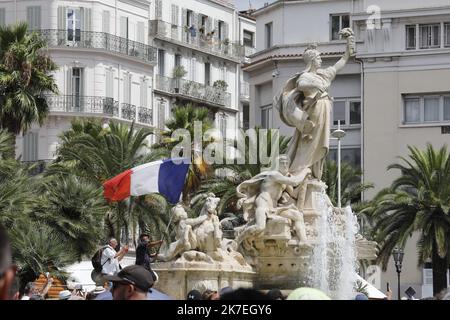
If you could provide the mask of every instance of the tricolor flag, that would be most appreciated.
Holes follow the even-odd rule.
[[[167,160],[161,160],[144,164],[128,170],[108,180],[103,184],[104,190],[104,197],[111,201],[120,201],[125,199],[131,195],[138,196],[153,193],[159,193],[165,196],[171,204],[179,201],[181,193],[183,189],[186,176],[189,166],[187,159],[169,159]]]

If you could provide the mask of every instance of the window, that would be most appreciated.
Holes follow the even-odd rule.
[[[37,161],[38,159],[38,133],[36,132],[29,132],[23,136],[23,161]]]
[[[67,9],[67,40],[70,41],[80,41],[81,33],[81,25],[80,10],[78,9],[69,9],[71,8]]]
[[[335,101],[333,105],[333,123],[334,125],[338,125],[338,121],[340,120],[340,124],[343,125],[347,124],[346,123],[345,118],[346,120],[346,102],[344,101]]]
[[[403,123],[408,124],[421,123],[445,122],[450,121],[450,94],[437,95],[435,94],[430,94],[426,95],[406,95],[403,97],[404,105]]]
[[[244,30],[243,33],[243,42],[244,46],[251,47],[253,48],[254,46],[254,33],[246,30]]]
[[[164,130],[165,128],[165,108],[165,102],[164,100],[160,100],[158,106],[158,127],[160,130]]]
[[[219,21],[218,24],[218,39],[220,40],[224,40],[225,36],[224,31],[224,23],[223,21]]]
[[[332,125],[337,126],[339,120],[341,126],[360,126],[361,122],[361,102],[359,98],[341,98],[335,100],[333,104],[332,113]]]
[[[186,26],[189,27],[192,25],[193,16],[193,12],[191,10],[187,10],[186,21]]]
[[[419,122],[420,120],[420,102],[419,98],[405,98],[405,122],[412,123]]]
[[[420,48],[424,49],[429,48],[433,48],[440,47],[440,24],[429,24],[427,25],[419,25],[420,44]]]
[[[269,105],[261,107],[261,127],[267,129],[272,128],[272,105]]]
[[[179,54],[175,54],[174,57],[174,63],[175,67],[177,67],[181,66],[181,55]]]
[[[416,25],[410,25],[406,26],[406,48],[407,50],[416,49]]]
[[[427,122],[439,121],[439,97],[425,97],[424,100],[424,121]]]
[[[331,15],[331,40],[340,40],[340,38],[339,31],[343,29],[343,28],[347,28],[350,27],[350,18],[349,14],[342,14],[338,15]]]
[[[73,104],[74,108],[80,109],[82,107],[81,103],[83,92],[82,84],[83,85],[82,79],[83,69],[81,68],[72,68],[72,69],[71,91],[71,92],[73,100]]]
[[[160,49],[158,49],[158,73],[160,76],[164,76],[165,74],[165,51]]]
[[[358,148],[342,148],[341,151],[341,162],[345,162],[357,168],[361,168],[361,150],[358,146]],[[329,149],[328,159],[333,161],[337,161],[337,149]]]
[[[444,36],[444,46],[446,47],[450,47],[450,23],[445,23],[444,26],[445,33]]]
[[[6,25],[5,14],[5,8],[0,8],[0,27],[4,27]]]
[[[205,85],[207,85],[209,86],[211,82],[211,67],[210,63],[205,63],[205,76],[204,81]]]
[[[148,107],[148,83],[147,79],[143,79],[141,83],[140,89],[140,106],[143,107]]]
[[[162,0],[155,0],[155,15],[156,19],[162,19],[163,2]]]
[[[450,96],[446,97],[444,97],[444,105],[443,120],[446,121],[450,121]]]
[[[350,124],[361,124],[361,102],[357,101],[351,101],[350,104]]]
[[[269,48],[272,47],[273,43],[273,23],[271,22],[272,23],[267,23],[265,26],[265,48]]]
[[[33,6],[31,7],[27,7],[27,18],[28,30],[40,30],[41,28],[41,7],[39,6]]]

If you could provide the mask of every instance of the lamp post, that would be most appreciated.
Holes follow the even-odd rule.
[[[396,270],[398,277],[398,300],[400,300],[400,275],[402,267],[402,263],[404,254],[403,249],[395,247],[392,254],[394,259]]]
[[[340,127],[340,120],[338,120],[338,129],[332,132],[332,137],[336,138],[338,141],[337,157],[338,175],[338,194],[337,198],[338,204],[338,208],[341,208],[341,139],[346,135],[345,131],[341,130]]]

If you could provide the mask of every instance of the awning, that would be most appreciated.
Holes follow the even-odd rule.
[[[368,294],[368,298],[371,299],[386,299],[387,297],[386,295],[371,284],[364,279],[358,275],[357,276],[357,280],[361,281],[364,287],[365,285]]]

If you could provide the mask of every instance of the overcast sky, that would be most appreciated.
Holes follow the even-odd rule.
[[[242,11],[240,10],[245,10],[249,8],[249,0],[234,0],[235,2],[235,6],[237,10]],[[250,0],[251,3],[253,8],[256,9],[257,9],[263,6],[265,2],[271,3],[275,1],[273,0]]]

